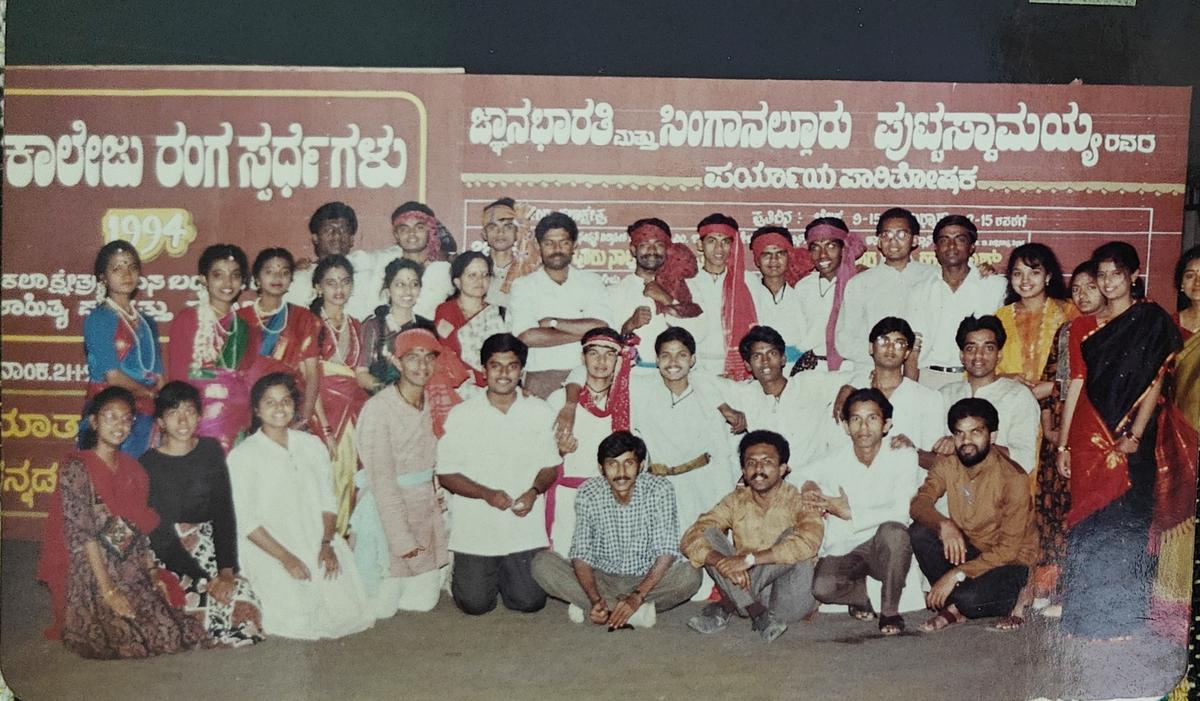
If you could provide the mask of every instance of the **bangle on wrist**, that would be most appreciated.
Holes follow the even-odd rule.
[[[1070,447],[1066,445],[1059,445],[1056,449],[1058,453],[1065,453],[1070,452]]]
[[[331,545],[332,541],[331,539],[324,539],[320,542],[322,546]]]

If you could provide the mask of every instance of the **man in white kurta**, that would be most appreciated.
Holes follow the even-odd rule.
[[[978,318],[970,317],[962,320],[958,333],[961,344],[960,359],[966,369],[966,380],[945,385],[940,390],[947,410],[959,400],[970,397],[986,399],[997,409],[999,424],[993,443],[1007,449],[1009,458],[1028,473],[1036,469],[1040,426],[1040,407],[1029,388],[1017,380],[997,376],[996,369],[1000,353],[1007,339],[1002,324],[996,316],[987,315]],[[953,448],[953,439],[947,434],[941,441],[944,447],[949,442],[948,450]]]
[[[960,215],[949,215],[938,222],[933,234],[937,259],[941,267],[940,274],[928,279],[910,294],[908,311],[903,317],[911,324],[920,341],[919,356],[920,382],[934,389],[962,379],[963,367],[960,362],[955,336],[959,323],[966,317],[993,314],[1003,303],[1007,282],[1001,275],[982,277],[978,269],[970,264],[977,238],[977,230],[973,222]]]
[[[341,570],[335,578],[327,578],[318,558],[325,531],[323,513],[336,513],[331,466],[327,449],[320,439],[305,432],[288,430],[286,448],[257,430],[229,452],[228,463],[237,521],[241,574],[251,581],[262,605],[263,629],[269,635],[301,639],[337,638],[371,628],[374,618],[351,551],[343,538],[333,537],[331,545]],[[294,578],[280,562],[248,538],[260,528],[302,562],[310,574],[307,579]]]
[[[631,382],[631,420],[633,432],[644,440],[648,447],[651,473],[667,477],[674,488],[680,533],[736,486],[741,474],[730,440],[730,428],[719,407],[727,402],[718,388],[718,382],[728,386],[729,382],[690,372],[695,364],[695,342],[684,329],[674,329],[656,338],[658,367],[656,375],[635,376]]]
[[[883,317],[906,318],[909,308],[909,295],[941,272],[937,267],[910,259],[917,245],[920,229],[917,218],[904,208],[892,208],[882,214],[876,226],[877,245],[882,261],[870,269],[858,273],[847,282],[842,305],[836,326],[835,340],[838,350],[858,367],[870,367],[871,361],[865,341],[872,327]]]
[[[331,202],[319,207],[310,218],[309,228],[312,239],[314,261],[310,261],[304,268],[293,270],[291,283],[283,301],[307,308],[314,299],[312,279],[316,261],[333,254],[345,255],[353,265],[355,285],[346,306],[346,312],[358,320],[362,320],[370,316],[381,302],[380,285],[380,276],[373,253],[353,247],[357,229],[357,219],[353,209],[341,202]]]
[[[429,208],[420,203],[405,202],[392,213],[391,223],[396,245],[372,251],[373,261],[371,279],[365,282],[368,286],[367,292],[374,290],[377,298],[382,299],[380,291],[385,268],[391,260],[406,257],[422,265],[423,270],[421,291],[414,309],[415,313],[426,318],[433,318],[436,307],[447,299],[455,290],[450,275],[450,264],[443,260],[434,260],[439,244],[439,223]],[[356,290],[360,282],[357,273],[355,279]]]
[[[755,379],[736,385],[730,406],[744,413],[748,430],[770,430],[782,435],[788,440],[794,464],[805,464],[827,451],[840,431],[833,416],[834,401],[849,374],[812,370],[787,378],[784,366],[784,341],[773,328],[758,326],[744,337],[740,348],[743,358]]]
[[[862,618],[866,610],[875,610],[868,591],[868,577],[883,584],[879,610],[885,617],[880,628],[898,623],[886,619],[902,611],[924,608],[918,573],[916,586],[907,586],[913,556],[907,532],[909,503],[925,478],[913,448],[891,448],[886,435],[890,432],[892,407],[879,390],[867,388],[854,391],[843,407],[844,431],[851,439],[823,457],[797,470],[788,479],[795,484],[815,483],[823,496],[819,501],[827,512],[825,534],[814,579],[814,596],[824,603],[846,604]],[[903,591],[909,592],[908,601],[901,601]]]

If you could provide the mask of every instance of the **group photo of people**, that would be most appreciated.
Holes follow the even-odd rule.
[[[1029,240],[990,265],[974,254],[982,232],[971,217],[949,213],[928,231],[902,206],[881,210],[870,238],[835,216],[751,230],[721,211],[689,223],[648,216],[622,225],[633,269],[614,284],[574,264],[581,231],[574,218],[500,197],[476,212],[483,240],[459,244],[426,204],[405,201],[389,217],[394,246],[365,250],[353,205],[326,202],[308,220],[311,250],[210,244],[195,257],[196,295],[163,329],[136,304],[144,263],[126,240],[107,242],[95,255],[98,303],[82,325],[89,380],[75,451],[61,457],[36,574],[49,588],[53,618],[45,634],[86,659],[140,658],[201,648],[250,646],[272,637],[317,641],[355,635],[397,615],[453,606],[465,625],[499,607],[529,614],[549,607],[581,627],[635,632],[676,616],[697,644],[731,627],[747,626],[767,644],[824,611],[847,615],[878,636],[937,635],[971,621],[1009,635],[1039,616],[1073,639],[1119,641],[1154,636],[1184,644],[1190,615],[1200,395],[1200,246],[1180,253],[1172,280],[1154,280],[1154,299],[1145,296],[1145,264],[1132,244],[1112,239],[1066,267],[1051,241]],[[916,260],[921,239],[931,240],[936,265]],[[877,265],[859,264],[872,245]]]

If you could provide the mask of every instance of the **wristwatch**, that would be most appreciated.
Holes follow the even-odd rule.
[[[960,584],[964,582],[967,578],[966,573],[960,570],[956,572],[954,577],[956,584]]]
[[[756,563],[756,558],[754,553],[749,553],[744,557],[744,562],[747,567],[754,567]]]
[[[548,323],[548,327],[553,329],[557,328],[559,324],[559,320],[556,318],[551,318]]]

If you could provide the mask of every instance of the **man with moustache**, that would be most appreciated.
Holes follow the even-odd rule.
[[[747,428],[751,430],[771,430],[785,436],[793,450],[793,463],[800,465],[807,464],[826,451],[833,442],[837,430],[833,412],[835,398],[846,380],[846,373],[816,372],[802,372],[789,378],[785,372],[785,341],[774,328],[756,325],[740,340],[739,353],[753,380],[736,385],[729,402],[732,407],[744,413]]]
[[[1037,466],[1040,408],[1030,389],[1020,382],[1011,378],[998,376],[996,372],[999,357],[1007,339],[1005,330],[999,319],[991,314],[977,318],[972,315],[963,319],[957,329],[956,340],[967,375],[966,380],[945,385],[939,390],[947,407],[964,398],[975,397],[986,399],[996,408],[1000,423],[994,442],[998,448],[1007,451],[1007,456],[1027,473],[1033,471]],[[950,455],[955,447],[952,436],[944,436],[934,445],[934,452],[944,455]]]
[[[524,386],[537,397],[545,398],[562,384],[571,369],[578,365],[578,356],[574,345],[592,328],[610,325],[611,312],[605,286],[597,275],[571,266],[578,234],[577,224],[566,214],[554,212],[542,218],[534,228],[542,262],[542,269],[521,278],[513,284],[509,304],[513,333],[531,348]]]
[[[938,613],[922,625],[922,631],[931,632],[975,618],[1004,616],[994,627],[1005,631],[1021,627],[1026,603],[1021,596],[1030,567],[1038,557],[1038,539],[1025,471],[993,446],[999,420],[995,407],[983,398],[965,398],[950,407],[947,424],[953,435],[955,454],[940,457],[929,470],[909,509],[913,522],[909,529],[913,551],[926,578],[932,583],[926,601]],[[935,503],[945,495],[948,504],[947,515],[938,512]]]
[[[647,455],[646,443],[627,431],[618,431],[602,439],[595,452],[602,476],[589,478],[579,489],[576,501],[574,534],[567,559],[550,549],[537,554],[533,562],[533,576],[550,596],[569,602],[568,618],[578,624],[586,620],[614,631],[623,627],[644,628],[655,625],[657,610],[668,610],[688,600],[697,591],[702,577],[687,561],[678,559],[678,536],[672,487],[664,477],[642,474]]]
[[[697,274],[696,258],[683,243],[672,243],[670,226],[659,218],[644,218],[636,221],[626,229],[630,239],[629,250],[635,261],[635,270],[610,288],[614,319],[622,322],[621,335],[637,334],[640,340],[638,347],[638,367],[655,368],[654,339],[667,328],[685,323],[692,330],[699,329],[701,309],[693,300],[686,281]],[[697,319],[688,324],[687,319]]]
[[[793,287],[813,269],[811,256],[807,249],[794,246],[792,234],[786,227],[766,226],[754,231],[749,244],[758,272],[755,282],[748,282],[759,325],[774,327],[786,341],[785,364],[790,365],[796,362],[807,348],[798,347],[805,341],[810,323],[801,295]]]
[[[345,255],[354,268],[356,283],[345,307],[346,313],[361,321],[373,314],[379,299],[378,285],[372,286],[369,282],[374,274],[374,258],[370,252],[353,248],[358,224],[356,214],[352,207],[341,202],[329,202],[318,208],[311,217],[308,225],[315,258],[311,261],[298,261],[287,292],[284,296],[284,302],[307,308],[313,300],[314,293],[311,280],[315,262],[330,255]]]
[[[813,583],[814,598],[823,603],[847,604],[850,615],[861,621],[877,617],[867,591],[867,576],[883,583],[878,628],[884,635],[897,635],[906,628],[899,606],[913,555],[907,531],[909,503],[924,478],[915,451],[906,441],[900,448],[885,444],[884,439],[892,427],[893,406],[878,388],[862,388],[852,392],[842,407],[843,427],[851,442],[792,474],[788,481],[802,484],[806,500],[828,516]]]
[[[908,298],[911,293],[938,275],[938,268],[911,259],[912,252],[917,248],[920,226],[915,216],[907,209],[894,207],[882,212],[876,225],[877,247],[882,260],[879,264],[856,275],[847,282],[842,306],[837,322],[835,335],[837,348],[859,368],[872,366],[868,347],[863,345],[863,341],[876,323],[885,317],[904,318],[909,309]]]
[[[538,499],[556,479],[560,459],[551,428],[553,414],[543,400],[523,395],[518,384],[528,353],[526,345],[509,333],[492,335],[484,343],[480,353],[487,385],[486,392],[474,394],[450,411],[437,447],[436,472],[440,485],[452,494],[451,511],[453,523],[447,548],[454,553],[451,592],[457,608],[470,615],[481,615],[495,608],[498,593],[507,609],[531,613],[545,607],[545,593],[531,575],[533,556],[548,545],[544,501]]]
[[[745,485],[737,487],[687,529],[682,539],[681,549],[695,567],[704,567],[721,591],[722,599],[705,607],[701,614],[688,620],[689,628],[708,635],[724,630],[733,614],[752,619],[752,627],[768,643],[785,633],[789,623],[807,618],[818,606],[812,594],[813,572],[824,529],[820,512],[806,505],[799,489],[786,481],[790,454],[788,441],[772,431],[751,431],[739,443],[739,456]]]
[[[964,371],[955,343],[956,331],[961,320],[968,316],[993,314],[1003,303],[1007,283],[1002,275],[983,276],[971,262],[978,236],[977,226],[965,216],[951,214],[939,220],[932,232],[937,259],[941,267],[940,275],[930,277],[909,295],[909,309],[901,316],[911,323],[918,337],[919,382],[936,390],[946,384],[960,380]]]

